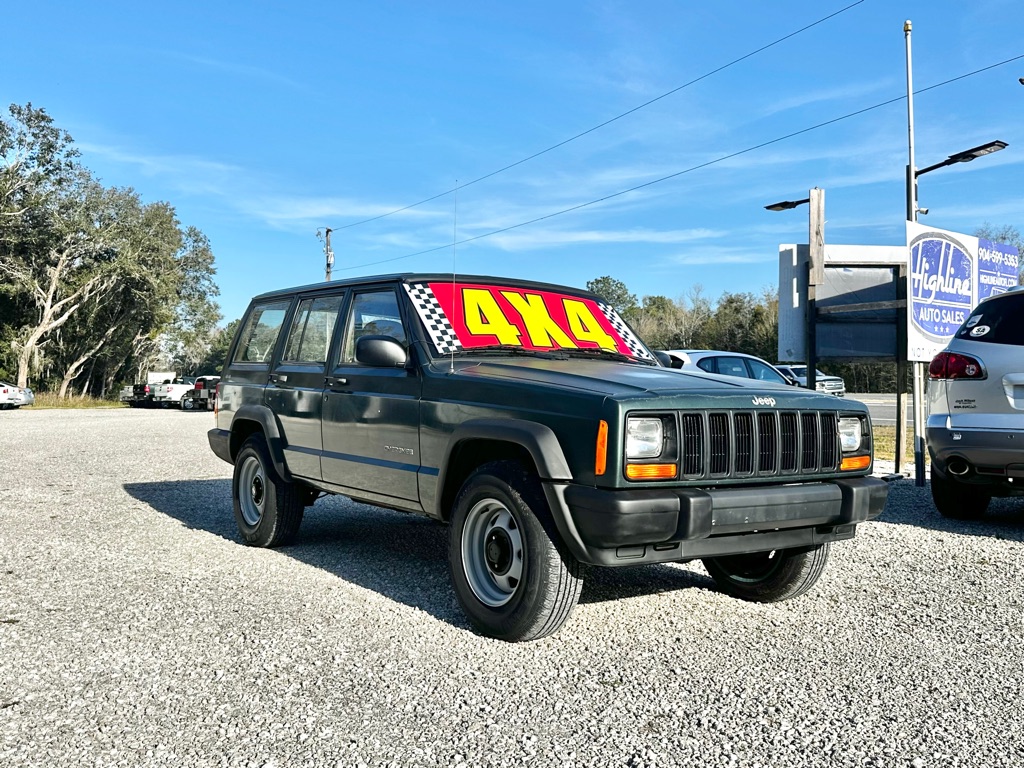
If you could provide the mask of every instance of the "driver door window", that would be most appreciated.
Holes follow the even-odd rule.
[[[354,295],[348,316],[341,358],[342,363],[354,363],[356,342],[361,336],[374,335],[389,336],[405,346],[407,339],[395,293],[389,290],[358,293]]]

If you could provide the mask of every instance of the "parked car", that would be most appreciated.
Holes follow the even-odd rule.
[[[846,392],[845,381],[840,377],[826,374],[815,368],[816,373],[815,380],[815,390],[844,398]],[[807,388],[807,364],[793,363],[786,364],[775,364],[776,368],[788,377],[797,381],[800,386]]]
[[[960,519],[977,518],[986,511],[991,498],[1024,495],[1024,316],[1024,288],[1016,288],[983,300],[973,311],[944,349],[930,363],[927,393],[928,409],[926,439],[931,461],[931,492],[936,507],[943,516]]]
[[[35,400],[34,393],[31,388],[25,387],[20,389],[20,406],[29,406],[34,405]]]
[[[252,546],[273,547],[295,540],[306,508],[324,492],[432,518],[449,524],[448,559],[453,591],[469,622],[483,634],[509,641],[533,640],[551,634],[565,623],[579,598],[588,566],[619,567],[701,560],[718,586],[732,596],[758,602],[786,601],[810,590],[825,570],[831,543],[852,538],[859,523],[878,517],[885,505],[887,484],[872,475],[872,430],[867,406],[780,384],[665,368],[608,303],[586,291],[535,282],[483,276],[406,274],[335,281],[274,291],[253,298],[231,344],[219,388],[216,425],[208,434],[211,450],[234,467],[230,493],[240,538]]]
[[[18,387],[0,380],[0,410],[17,409],[20,405],[20,397]]]
[[[671,367],[679,369],[695,368],[714,374],[746,378],[773,384],[791,384],[795,383],[782,372],[760,358],[743,353],[708,350],[663,350],[671,360]]]

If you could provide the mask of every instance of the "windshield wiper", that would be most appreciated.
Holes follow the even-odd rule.
[[[656,361],[641,357],[624,353],[614,350],[602,348],[588,348],[566,349],[561,350],[567,355],[573,357],[592,357],[619,360],[649,365],[659,365]]]
[[[453,356],[457,357],[491,355],[506,356],[526,356],[559,359],[568,359],[563,349],[541,350],[528,349],[518,345],[507,345],[496,345],[484,347],[466,348],[442,357]]]

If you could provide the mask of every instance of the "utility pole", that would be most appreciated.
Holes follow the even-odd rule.
[[[325,281],[331,281],[332,271],[334,260],[334,253],[331,246],[331,240],[330,240],[332,229],[330,228],[325,228],[325,255],[326,259],[325,274]]]

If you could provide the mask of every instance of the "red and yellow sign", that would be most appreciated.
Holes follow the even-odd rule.
[[[441,309],[447,322],[462,348],[476,348],[499,345],[510,345],[532,350],[573,349],[608,349],[631,355],[647,356],[646,351],[612,309],[586,297],[529,288],[482,284],[436,282],[426,286]]]

